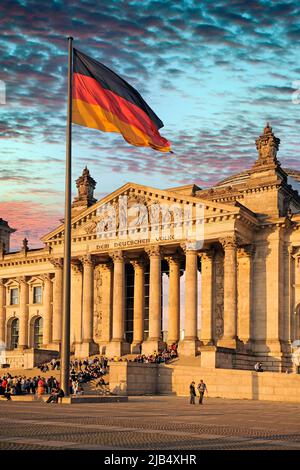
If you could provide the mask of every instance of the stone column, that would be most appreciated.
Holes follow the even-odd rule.
[[[18,278],[20,293],[20,301],[19,334],[19,342],[18,349],[24,349],[28,348],[29,343],[28,342],[28,332],[29,324],[28,326],[29,310],[29,286],[27,280],[25,276]]]
[[[142,351],[145,354],[152,354],[155,350],[157,352],[163,348],[163,344],[161,338],[161,321],[162,317],[161,306],[161,258],[162,252],[160,246],[155,245],[145,249],[150,259],[149,291],[149,336],[147,340],[143,342]]]
[[[197,280],[198,266],[197,261],[198,257],[197,250],[194,249],[186,245],[182,245],[186,258],[185,281],[185,309],[184,332],[184,339],[180,341],[178,350],[180,355],[195,356],[197,352],[198,341],[197,334],[197,318],[198,296],[198,284]]]
[[[43,335],[43,348],[48,348],[52,340],[52,303],[51,305],[52,299],[52,294],[53,286],[50,274],[44,274],[43,277]]]
[[[252,308],[253,273],[253,269],[252,265],[253,257],[255,251],[253,245],[248,245],[238,249],[237,255],[238,259],[238,303],[237,326],[237,334],[238,338],[242,343],[243,348],[247,351],[251,349],[251,343],[253,327]]]
[[[53,291],[53,314],[52,335],[53,347],[59,350],[60,349],[62,330],[62,320],[63,298],[63,260],[60,258],[50,260],[55,268],[55,273]]]
[[[81,357],[81,349],[83,336],[82,335],[82,308],[83,286],[83,268],[82,264],[79,259],[73,259],[71,262],[71,329],[70,339],[71,343],[71,351],[74,351],[75,357]]]
[[[110,253],[110,256],[113,260],[114,265],[113,284],[113,311],[112,334],[113,337],[107,349],[110,356],[121,356],[130,352],[129,344],[125,342],[125,262],[123,252],[121,250]]]
[[[144,272],[144,261],[145,260],[141,259],[130,261],[134,268],[134,309],[133,332],[133,341],[131,347],[131,352],[139,354],[141,351],[141,347],[144,337],[144,319],[145,299]]]
[[[112,304],[113,282],[113,265],[111,262],[107,262],[107,263],[99,265],[98,264],[98,268],[100,268],[101,284],[100,290],[101,302],[101,308],[99,322],[100,320],[100,343],[99,345],[101,353],[106,354],[109,343],[112,338]]]
[[[94,262],[90,254],[88,254],[81,258],[81,260],[83,267],[83,305],[82,309],[83,313],[83,320],[82,324],[83,328],[83,342],[81,351],[83,356],[88,356],[96,352],[97,347],[93,339],[93,328],[94,306]]]
[[[299,316],[299,310],[300,286],[300,247],[295,247],[291,246],[289,250],[291,258],[290,259],[290,273],[291,277],[290,290],[290,323],[291,341],[298,339],[300,333],[299,328],[298,322]]]
[[[5,287],[3,279],[0,279],[0,342],[3,342],[5,345],[5,341],[6,311],[6,287]]]
[[[267,235],[267,240],[265,264],[266,274],[266,300],[265,298],[266,313],[265,320],[266,318],[265,331],[266,338],[265,345],[269,356],[272,356],[272,364],[269,370],[280,371],[283,365],[282,358],[282,354],[284,350],[281,334],[281,322],[283,313],[286,314],[282,307],[282,301],[284,293],[283,276],[283,270],[287,270],[283,263],[282,255],[283,247],[283,240],[286,235],[284,227],[272,227]]]
[[[218,341],[218,345],[225,348],[234,349],[236,348],[237,331],[237,240],[235,235],[220,239],[220,243],[222,244],[225,254],[224,259],[224,333],[222,338]]]
[[[214,321],[213,317],[214,305],[214,274],[213,270],[214,258],[214,251],[212,250],[199,252],[199,256],[201,257],[201,339],[201,345],[206,346],[211,346],[214,344],[213,335],[213,331]]]
[[[168,345],[172,345],[174,343],[178,344],[180,337],[180,257],[177,253],[173,255],[166,258],[169,265],[169,287],[168,310]]]

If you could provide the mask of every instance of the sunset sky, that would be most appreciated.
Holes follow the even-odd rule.
[[[3,0],[0,4],[1,35],[0,39],[1,61],[0,77],[6,88],[6,103],[1,105],[0,133],[1,137],[0,216],[18,231],[12,237],[12,247],[17,249],[26,235],[31,247],[41,246],[40,237],[56,226],[63,215],[66,106],[67,36],[73,35],[75,47],[111,68],[136,88],[164,123],[161,134],[171,141],[175,155],[170,155],[130,146],[117,134],[109,134],[73,125],[73,181],[77,178],[86,164],[97,183],[96,198],[101,197],[129,181],[162,188],[195,182],[202,187],[209,186],[231,174],[250,167],[256,157],[255,140],[269,120],[277,137],[281,139],[279,158],[283,166],[300,169],[300,104],[293,103],[292,96],[298,87],[293,82],[300,79],[300,4],[296,1],[246,1],[102,0],[50,1]]]

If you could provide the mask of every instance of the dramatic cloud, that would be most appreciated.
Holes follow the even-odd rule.
[[[131,147],[117,134],[104,134],[75,125],[73,134],[74,180],[86,164],[97,181],[96,197],[112,191],[129,180],[160,188],[194,182],[202,186],[209,186],[231,174],[246,169],[256,158],[255,140],[268,120],[282,142],[279,156],[284,166],[300,167],[298,156],[299,140],[299,104],[294,104],[292,98],[300,72],[299,64],[300,6],[296,1],[255,0],[248,2],[241,0],[202,2],[191,0],[176,2],[172,0],[113,0],[108,2],[91,0],[50,0],[46,3],[35,0],[4,0],[0,3],[1,47],[1,67],[0,78],[6,86],[6,104],[0,104],[2,118],[0,124],[1,150],[0,191],[1,208],[0,217],[8,219],[11,224],[19,223],[15,238],[17,245],[26,235],[34,244],[62,215],[64,184],[65,123],[66,116],[67,35],[74,36],[75,46],[112,68],[139,90],[166,125],[160,132],[172,142],[174,156],[161,155],[151,150]],[[26,209],[22,224],[18,217],[22,203]]]

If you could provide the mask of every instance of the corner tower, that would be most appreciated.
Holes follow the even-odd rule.
[[[97,201],[94,197],[94,190],[97,183],[90,175],[90,172],[86,166],[83,171],[81,176],[76,180],[76,184],[78,192],[78,196],[74,198],[72,205],[72,215],[77,212],[80,212],[94,204]]]
[[[16,231],[17,230],[12,228],[7,224],[9,223],[1,218],[0,219],[0,253],[5,253],[9,252],[10,248],[10,235]]]

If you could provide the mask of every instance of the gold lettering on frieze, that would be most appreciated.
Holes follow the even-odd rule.
[[[142,245],[148,245],[151,241],[151,243],[155,242],[170,241],[175,240],[174,234],[166,237],[159,237],[152,241],[149,239],[141,239],[122,241],[118,242],[116,241],[99,245],[96,245],[96,249],[99,250],[106,250],[114,248],[120,248],[133,246]]]

